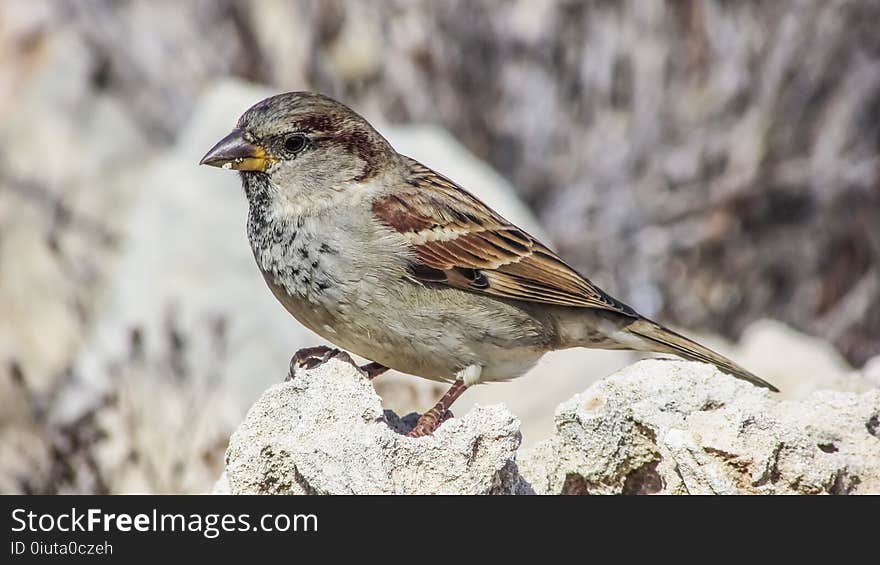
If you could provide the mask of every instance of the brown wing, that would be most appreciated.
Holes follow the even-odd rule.
[[[604,309],[635,317],[639,316],[630,307],[614,299],[573,270],[554,253],[530,235],[508,222],[475,197],[448,179],[413,160],[408,160],[411,170],[407,183],[393,194],[373,203],[373,211],[380,220],[406,236],[412,245],[417,259],[410,269],[413,278],[422,282],[439,283],[505,298],[558,305]]]

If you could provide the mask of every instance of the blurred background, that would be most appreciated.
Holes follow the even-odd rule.
[[[817,388],[859,390],[880,384],[880,142],[880,3],[872,0],[749,2],[715,0],[647,1],[480,0],[400,1],[170,0],[5,0],[0,3],[0,493],[207,492],[221,472],[227,439],[261,390],[283,379],[294,350],[320,342],[276,305],[255,267],[245,236],[246,205],[235,175],[196,164],[251,103],[280,90],[315,90],[340,99],[376,123],[398,149],[434,166],[549,242],[589,278],[642,312],[706,340],[783,389],[784,398],[798,398]],[[634,359],[629,353],[578,350],[550,355],[526,378],[469,391],[456,408],[504,401],[522,420],[525,445],[551,434],[554,406]],[[431,407],[441,390],[427,381],[392,373],[375,382],[386,406],[402,413]]]

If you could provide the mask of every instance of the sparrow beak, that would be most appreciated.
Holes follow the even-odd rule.
[[[264,172],[274,159],[268,156],[264,148],[246,141],[241,130],[237,128],[232,130],[229,134],[218,142],[201,160],[199,164],[229,169],[245,171],[257,171]]]

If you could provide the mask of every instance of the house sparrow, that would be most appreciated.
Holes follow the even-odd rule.
[[[438,404],[421,417],[410,436],[429,435],[448,415],[449,406],[470,386],[481,382],[509,380],[525,373],[548,351],[576,347],[635,350],[668,353],[714,365],[729,374],[775,391],[775,387],[722,356],[646,318],[594,285],[538,240],[506,220],[452,180],[399,153],[365,119],[341,103],[310,92],[291,92],[267,98],[244,112],[234,129],[208,152],[200,163],[239,171],[249,206],[247,231],[256,262],[273,294],[299,322],[339,347],[374,361],[365,369],[371,377],[389,368],[453,385]],[[311,367],[326,349],[302,351],[293,361]]]

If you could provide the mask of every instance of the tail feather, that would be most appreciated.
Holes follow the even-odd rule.
[[[725,357],[675,332],[647,319],[640,319],[627,326],[624,330],[648,341],[655,347],[649,347],[652,351],[675,354],[687,359],[712,364],[721,370],[733,376],[747,381],[755,385],[767,388],[775,392],[780,392],[775,386],[751,373]]]

